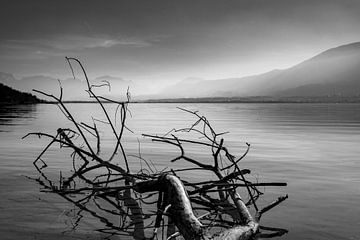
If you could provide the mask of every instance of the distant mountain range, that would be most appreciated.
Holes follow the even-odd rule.
[[[44,98],[43,95],[32,92],[33,89],[39,90],[59,97],[60,89],[60,85],[63,89],[63,100],[73,101],[80,100],[80,101],[89,100],[88,94],[85,90],[87,89],[87,85],[85,81],[78,79],[70,78],[63,80],[59,80],[51,77],[45,76],[33,76],[17,79],[11,74],[0,72],[0,83],[2,83],[20,91],[31,92],[40,98]],[[111,97],[117,99],[122,99],[126,97],[126,92],[128,87],[133,86],[133,83],[119,78],[108,76],[102,76],[91,80],[91,84],[99,86],[103,84],[110,83],[110,88],[107,86],[93,88],[95,92],[104,96]]]
[[[360,41],[328,50],[310,59],[288,69],[282,70],[276,70],[258,75],[238,78],[211,80],[191,79],[187,79],[167,88],[159,94],[160,98],[178,98],[229,97],[271,96],[278,97],[282,97],[297,96],[302,97],[325,96],[360,96]]]
[[[236,78],[212,80],[205,80],[198,78],[188,78],[166,88],[157,94],[149,96],[135,96],[134,99],[147,99],[202,98],[239,98],[258,96],[268,96],[276,98],[299,97],[316,97],[333,96],[356,97],[360,97],[360,42],[349,44],[330,49],[316,56],[290,68],[283,70],[275,70],[262,74],[240,78]],[[33,89],[37,89],[49,93],[58,95],[59,91],[59,81],[55,78],[44,76],[37,76],[27,77],[20,79],[15,79],[13,75],[0,72],[0,82],[19,90],[29,92]],[[130,81],[115,77],[109,76],[104,76],[92,79],[90,83],[98,85],[108,81],[111,85],[111,91],[107,88],[97,88],[96,91],[100,94],[117,99],[123,99],[126,95],[126,91],[129,86],[131,90],[141,87]],[[78,79],[66,79],[60,81],[64,91],[64,100],[89,100],[86,90],[86,83]]]

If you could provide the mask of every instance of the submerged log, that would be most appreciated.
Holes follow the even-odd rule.
[[[162,204],[163,208],[168,207],[166,214],[168,215],[179,230],[180,234],[187,240],[205,240],[209,239],[224,240],[240,240],[253,239],[258,231],[258,224],[253,219],[246,206],[238,196],[235,204],[238,208],[241,219],[245,219],[245,224],[241,225],[237,225],[234,227],[226,230],[220,234],[212,235],[207,232],[205,228],[194,214],[189,197],[181,180],[176,176],[168,174],[163,174],[158,179],[140,182],[134,185],[134,190],[140,193],[155,191],[163,192],[164,196]]]

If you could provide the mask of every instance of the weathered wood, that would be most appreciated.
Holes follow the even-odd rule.
[[[158,179],[140,182],[134,185],[134,190],[140,193],[155,191],[159,191],[164,193],[164,201],[163,205],[170,205],[170,206],[167,212],[168,215],[179,230],[180,234],[187,240],[201,240],[212,239],[221,240],[225,239],[242,240],[251,239],[258,231],[258,224],[253,219],[246,206],[239,196],[235,191],[231,193],[236,200],[234,202],[239,212],[240,218],[246,223],[243,225],[238,225],[232,228],[226,230],[220,234],[214,235],[213,236],[206,232],[204,227],[193,212],[191,202],[183,184],[179,178],[173,175],[167,174],[163,174]]]

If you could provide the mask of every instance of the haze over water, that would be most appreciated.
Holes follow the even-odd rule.
[[[152,142],[141,137],[140,133],[163,134],[174,128],[186,127],[193,122],[194,117],[175,108],[180,107],[192,110],[198,110],[208,118],[218,132],[229,131],[225,137],[225,143],[234,154],[241,155],[245,149],[245,142],[251,143],[251,150],[240,166],[252,169],[252,178],[258,178],[259,182],[269,181],[288,182],[288,187],[276,188],[268,187],[264,189],[266,198],[258,203],[265,205],[284,193],[289,194],[289,199],[272,211],[261,220],[264,225],[289,229],[289,233],[280,239],[286,240],[320,239],[360,239],[360,210],[358,203],[360,196],[360,165],[359,161],[360,149],[360,104],[130,104],[132,116],[128,118],[128,126],[134,133],[127,132],[124,141],[128,154],[138,154],[138,137],[141,143],[142,156],[151,159],[159,169],[170,166],[169,161],[177,152],[169,146]],[[39,193],[39,186],[23,176],[38,176],[32,162],[46,144],[43,139],[33,138],[21,140],[22,136],[31,131],[40,131],[54,133],[58,127],[70,126],[55,105],[39,105],[29,106],[2,106],[0,113],[0,204],[1,208],[0,223],[0,233],[3,239],[71,239],[75,236],[80,239],[97,235],[90,230],[101,225],[97,220],[85,219],[76,232],[63,235],[63,231],[69,230],[71,217],[64,213],[72,207],[57,196]],[[56,175],[67,167],[71,160],[67,153],[60,153],[54,148],[48,156],[52,167],[48,170]],[[94,104],[68,104],[80,120],[88,120],[90,116],[98,116],[99,112]],[[105,130],[101,133],[105,139],[102,143],[103,151],[111,149],[110,131]],[[205,162],[208,158],[207,153],[193,150],[189,152]],[[138,160],[132,159],[132,169],[138,167]],[[201,178],[203,176],[185,175],[184,177]],[[184,164],[178,160],[177,165]]]

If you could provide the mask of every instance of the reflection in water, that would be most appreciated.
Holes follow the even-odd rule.
[[[23,120],[36,118],[36,116],[37,104],[15,105],[1,105],[0,103],[0,132],[9,131],[11,129],[7,126],[22,124]]]
[[[360,164],[359,160],[360,150],[360,104],[130,104],[132,115],[127,126],[137,134],[126,133],[127,140],[125,148],[130,153],[138,153],[139,149],[137,136],[140,140],[143,157],[152,160],[160,170],[169,166],[168,161],[174,154],[173,150],[162,145],[149,142],[139,137],[141,133],[156,134],[164,134],[174,127],[186,127],[193,119],[175,108],[180,107],[192,110],[200,110],[214,125],[218,131],[230,131],[224,136],[232,151],[242,152],[247,141],[252,145],[248,157],[243,160],[243,167],[254,169],[254,178],[271,181],[287,181],[289,186],[283,191],[290,196],[279,211],[275,211],[262,221],[267,225],[288,228],[290,233],[281,240],[315,240],[359,239],[360,234],[359,223],[360,210],[358,203],[360,196]],[[45,195],[40,196],[48,201],[43,204],[38,201],[39,188],[25,180],[21,175],[34,175],[32,162],[47,142],[39,144],[40,139],[19,140],[29,131],[42,131],[52,133],[59,127],[68,127],[64,118],[55,105],[40,104],[23,106],[1,106],[0,111],[0,157],[0,206],[2,207],[0,217],[0,234],[12,239],[36,238],[47,239],[72,239],[61,235],[65,225],[59,220],[63,219],[63,210],[72,208],[64,204],[64,200]],[[68,104],[80,122],[84,116],[90,114],[98,117],[100,109],[94,109],[94,104]],[[99,227],[98,222],[89,218],[78,230],[81,234],[88,233],[91,238],[98,239],[91,230]],[[53,170],[57,176],[68,162],[63,156],[51,152],[52,162],[55,166]],[[269,198],[264,204],[271,202],[275,196],[283,194],[268,187],[265,191]],[[103,150],[111,149],[112,138],[102,141]],[[209,159],[207,155],[197,152],[195,156],[205,160]],[[187,177],[201,181],[202,175],[193,174]],[[132,165],[136,168],[139,159],[132,159]],[[106,138],[112,130],[100,133]],[[85,239],[84,235],[78,239]]]

